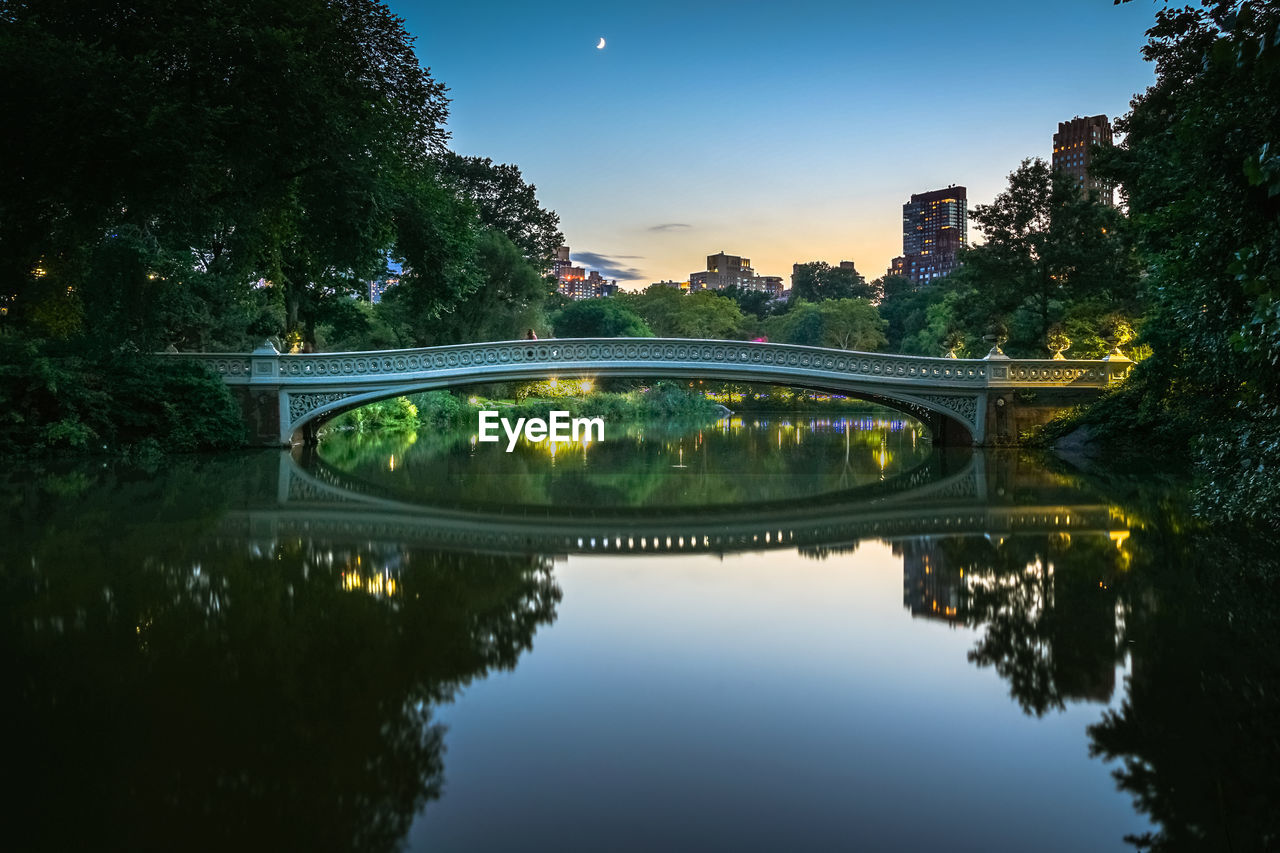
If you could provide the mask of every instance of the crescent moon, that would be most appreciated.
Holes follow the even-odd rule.
[[[601,37],[598,44],[596,46],[597,49],[602,49],[606,46],[606,41],[604,37]]]

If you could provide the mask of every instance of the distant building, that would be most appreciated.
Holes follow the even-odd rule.
[[[967,191],[965,187],[952,185],[948,188],[912,195],[909,202],[903,205],[903,255],[892,260],[889,273],[904,276],[919,285],[947,275],[959,267],[959,251],[967,246]]]
[[[782,291],[782,279],[778,276],[758,276],[751,266],[750,259],[726,254],[722,251],[714,255],[707,256],[707,267],[705,271],[691,273],[689,280],[690,290],[722,290],[732,286],[743,290],[758,291],[776,294]]]
[[[894,544],[894,554],[901,554],[903,558],[903,603],[913,617],[935,619],[955,624],[963,621],[961,592],[963,582],[949,566],[944,552],[935,538],[926,537],[903,540]]]
[[[580,300],[614,295],[618,288],[616,280],[606,280],[595,270],[587,271],[584,267],[574,266],[569,257],[570,247],[559,247],[552,263],[552,273],[556,279],[558,292],[572,300]]]
[[[386,290],[398,284],[401,280],[397,275],[385,278],[367,282],[367,293],[368,301],[372,304],[377,304],[381,302],[382,297]]]
[[[557,248],[555,257],[552,262],[552,267],[551,271],[552,275],[558,279],[563,271],[572,267],[572,262],[570,259],[570,249],[566,246],[562,246]]]
[[[1052,164],[1054,170],[1063,172],[1071,176],[1084,193],[1094,194],[1103,204],[1114,207],[1114,186],[1090,174],[1090,165],[1095,147],[1110,147],[1113,143],[1112,128],[1106,114],[1086,117],[1075,117],[1069,121],[1059,123],[1057,132],[1053,137],[1053,149]]]
[[[598,271],[593,270],[588,273],[587,280],[587,284],[591,289],[593,296],[612,296],[617,292],[618,288],[616,280],[605,280]]]
[[[653,282],[650,286],[659,286],[668,287],[686,292],[690,290],[691,286],[690,281],[662,280],[664,281]]]
[[[765,292],[776,298],[782,294],[784,290],[784,284],[782,276],[758,276],[757,279],[760,286],[754,289]]]

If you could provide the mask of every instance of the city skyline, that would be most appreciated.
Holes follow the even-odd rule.
[[[1057,124],[1078,115],[1124,115],[1131,97],[1151,83],[1154,70],[1139,54],[1155,10],[1147,4],[1114,5],[1108,0],[1038,8],[1016,3],[989,3],[982,6],[800,3],[785,7],[709,3],[607,8],[579,3],[532,7],[506,3],[467,8],[397,0],[392,7],[415,36],[419,60],[450,88],[452,148],[517,166],[536,187],[541,204],[558,212],[575,260],[630,288],[687,276],[692,262],[718,250],[750,256],[761,274],[784,275],[794,262],[817,258],[851,259],[875,278],[901,253],[901,208],[912,194],[955,184],[969,187],[969,205],[989,203],[1024,157],[1050,158]]]

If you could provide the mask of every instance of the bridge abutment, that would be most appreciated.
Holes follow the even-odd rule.
[[[274,447],[289,446],[290,442],[282,442],[281,437],[281,389],[250,386],[233,386],[230,391],[238,403],[247,428],[248,445],[255,447]]]
[[[947,448],[960,448],[981,446],[984,444],[975,438],[971,431],[954,419],[946,417],[940,414],[934,413],[927,424],[932,434],[934,445]]]
[[[256,447],[288,447],[291,443],[287,438],[288,419],[287,394],[282,385],[280,363],[281,354],[270,341],[264,341],[242,364],[226,361],[218,364],[226,379],[229,371],[247,374],[244,381],[237,383],[228,383],[233,396],[239,404],[247,429],[249,445]]]

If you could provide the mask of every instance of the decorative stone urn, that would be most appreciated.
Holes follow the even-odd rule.
[[[985,359],[1006,359],[1009,357],[1002,351],[1001,346],[1008,338],[1004,335],[988,334],[983,337],[984,341],[991,345],[991,348]]]

